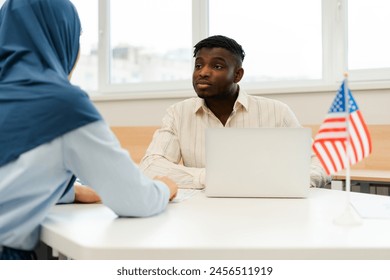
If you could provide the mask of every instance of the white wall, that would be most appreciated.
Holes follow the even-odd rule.
[[[110,126],[143,126],[147,125],[156,126],[161,124],[161,120],[168,106],[176,102],[183,100],[183,98],[171,98],[167,99],[149,99],[127,100],[95,100],[94,102],[97,107]],[[267,94],[266,97],[277,99],[289,105],[296,114],[299,120],[303,124],[320,124],[325,116],[335,96],[335,92],[327,92],[280,94]],[[355,90],[353,94],[368,124],[390,124],[390,90],[381,90],[359,91]]]

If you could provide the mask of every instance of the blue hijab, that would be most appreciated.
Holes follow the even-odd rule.
[[[21,154],[71,131],[87,124],[101,119],[100,115],[89,99],[86,93],[79,88],[70,84],[68,77],[76,62],[79,49],[79,40],[81,29],[80,22],[76,9],[69,0],[8,0],[3,5],[0,11],[0,167],[18,158]]]

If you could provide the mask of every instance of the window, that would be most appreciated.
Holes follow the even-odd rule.
[[[390,2],[383,0],[373,0],[371,1],[359,0],[348,1],[348,40],[347,63],[350,74],[350,80],[363,82],[366,81],[378,81],[389,80],[390,74],[390,57],[389,53],[390,45],[390,37],[386,35],[390,20],[388,16],[390,12]]]
[[[175,95],[176,93],[191,92],[192,55],[193,47],[198,41],[210,35],[221,34],[232,37],[242,44],[247,56],[244,62],[245,74],[243,83],[255,92],[304,90],[306,86],[309,91],[325,89],[335,85],[341,80],[345,71],[350,73],[351,87],[354,82],[380,82],[385,87],[390,86],[390,56],[387,52],[390,48],[390,39],[386,36],[389,23],[390,2],[386,0],[298,0],[294,1],[284,0],[265,1],[261,0],[145,0],[141,1],[129,0],[72,0],[78,8],[83,27],[83,33],[81,37],[81,59],[72,81],[94,94],[122,92],[144,97],[147,93]]]
[[[98,91],[98,1],[94,0],[93,1],[77,0],[70,0],[76,7],[80,18],[82,30],[80,40],[80,57],[76,68],[72,76],[72,83],[83,86],[82,87],[91,91]]]
[[[209,0],[210,9],[209,14],[209,35],[223,34],[235,39],[242,45],[246,53],[246,57],[244,61],[246,81],[255,82],[322,79],[322,43],[321,0],[298,0],[294,1],[286,0],[262,1],[242,0],[238,2],[234,0]]]
[[[390,56],[389,52],[390,48],[390,37],[386,34],[386,30],[390,25],[390,2],[382,0],[372,0],[368,1],[364,0],[354,0],[348,2],[348,65],[350,70],[377,68],[390,68]]]
[[[188,80],[191,74],[191,46],[192,42],[191,29],[191,0],[171,0],[167,1],[155,0],[111,0],[110,13],[111,24],[110,29],[110,51],[111,55],[110,84],[137,83],[148,83],[169,81]]]

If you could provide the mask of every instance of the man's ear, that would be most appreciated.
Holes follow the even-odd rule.
[[[234,82],[237,83],[241,80],[244,74],[244,69],[241,67],[237,69],[235,73],[235,75]]]

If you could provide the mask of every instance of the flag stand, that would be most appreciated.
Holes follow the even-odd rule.
[[[363,222],[362,218],[358,214],[351,204],[350,199],[351,186],[350,177],[350,140],[349,119],[350,115],[349,104],[349,88],[347,82],[348,73],[344,73],[345,81],[344,85],[345,101],[345,107],[347,115],[346,120],[347,135],[346,146],[347,146],[346,151],[346,178],[345,182],[346,186],[345,194],[346,198],[346,206],[343,212],[339,216],[334,219],[334,223],[338,225],[342,225],[353,226],[361,225]]]
[[[333,220],[334,224],[342,226],[357,226],[362,224],[363,223],[362,219],[357,213],[350,203],[349,201],[348,201],[345,209],[342,214],[337,217]]]

